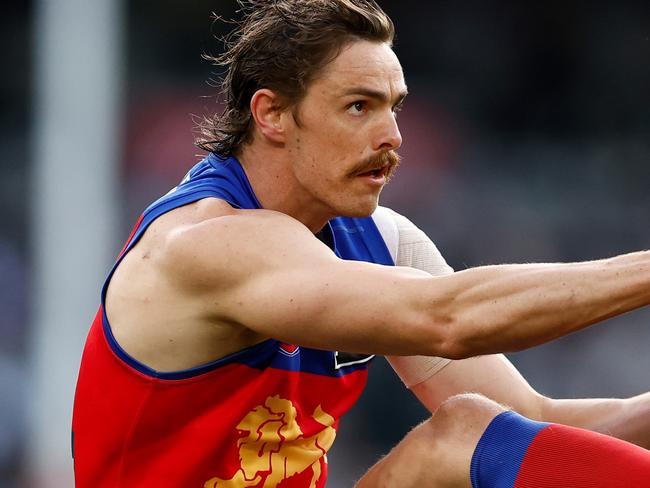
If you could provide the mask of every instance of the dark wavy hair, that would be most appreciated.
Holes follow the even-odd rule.
[[[219,56],[204,56],[210,61],[227,69],[220,84],[225,108],[221,114],[205,117],[199,123],[196,145],[202,149],[226,157],[248,142],[252,134],[251,99],[256,91],[263,88],[272,90],[279,95],[283,108],[296,107],[303,97],[310,82],[318,75],[319,71],[336,57],[344,46],[355,40],[366,40],[393,44],[394,24],[374,0],[239,0],[243,18],[225,40],[227,50]]]

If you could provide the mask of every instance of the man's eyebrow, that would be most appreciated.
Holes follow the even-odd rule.
[[[347,96],[356,95],[363,96],[376,99],[382,102],[390,102],[389,98],[386,92],[366,87],[353,87],[343,93],[343,96]],[[397,105],[402,103],[406,97],[408,93],[406,89],[401,92],[397,95],[395,104]]]

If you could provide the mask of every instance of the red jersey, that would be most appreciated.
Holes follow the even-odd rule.
[[[113,337],[104,309],[105,285],[99,310],[89,332],[82,359],[75,398],[73,421],[73,452],[77,487],[281,487],[317,488],[325,486],[327,475],[327,453],[334,441],[340,418],[355,403],[365,386],[370,356],[358,356],[285,344],[272,339],[194,369],[168,373],[157,372],[129,356]],[[237,208],[261,208],[241,168],[234,158],[223,160],[211,155],[192,169],[180,185],[145,211],[121,255],[127,253],[138,240],[151,222],[167,211],[208,196],[222,198]],[[389,253],[371,218],[359,219],[337,218],[326,227],[334,251],[342,258],[393,264]]]

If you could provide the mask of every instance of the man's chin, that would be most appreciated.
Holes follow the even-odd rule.
[[[350,208],[340,209],[340,216],[354,218],[362,218],[367,217],[373,214],[376,209],[378,205],[378,198],[368,200],[367,202],[358,203],[358,204],[354,206],[350,206]]]

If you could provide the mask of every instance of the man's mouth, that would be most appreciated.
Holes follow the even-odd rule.
[[[382,167],[371,170],[359,174],[356,176],[364,177],[368,177],[379,178],[387,175],[388,174],[389,166],[387,165]]]
[[[350,176],[370,178],[375,181],[385,183],[389,180],[399,163],[399,155],[394,151],[389,151],[374,158],[368,160],[358,167],[351,174]]]

